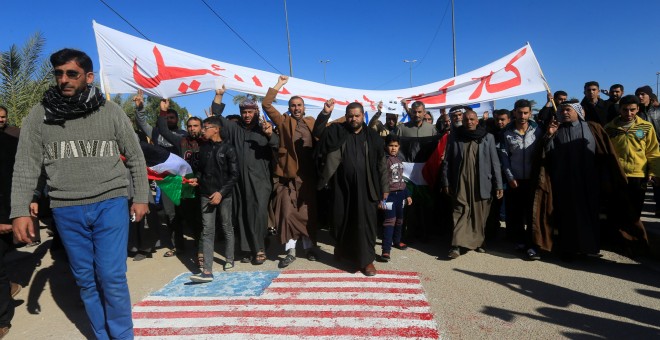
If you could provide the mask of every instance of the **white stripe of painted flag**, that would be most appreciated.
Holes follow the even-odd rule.
[[[365,277],[359,273],[349,273],[336,270],[290,270],[281,272],[259,296],[181,297],[151,296],[134,306],[133,315],[136,338],[141,339],[306,339],[439,339],[439,333],[417,273],[388,271],[380,271],[376,277]]]

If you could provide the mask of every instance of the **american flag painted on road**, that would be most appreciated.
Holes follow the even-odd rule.
[[[423,339],[438,339],[439,335],[436,322],[426,299],[417,272],[379,271],[377,276],[367,278],[360,273],[352,273],[336,270],[288,270],[277,271],[214,273],[215,281],[207,284],[190,284],[188,280],[189,274],[182,274],[165,287],[134,306],[133,315],[136,338],[149,339],[218,339],[392,339],[396,338]]]

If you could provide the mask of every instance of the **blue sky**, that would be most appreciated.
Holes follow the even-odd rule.
[[[624,84],[626,94],[633,94],[637,86],[650,85],[656,90],[656,73],[660,71],[660,44],[654,41],[660,32],[660,1],[568,0],[518,0],[500,1],[478,0],[455,0],[457,64],[459,74],[478,68],[530,43],[552,90],[566,89],[570,97],[583,98],[582,87],[585,81],[597,80],[604,89],[615,83]],[[409,67],[402,59],[418,59],[412,70],[413,86],[453,77],[450,0],[390,1],[335,1],[287,0],[294,77],[323,82],[323,65],[319,60],[327,60],[327,82],[332,85],[368,89],[395,89],[409,86]],[[205,1],[269,63],[264,61],[248,47],[199,0],[179,1],[134,1],[104,0],[152,41],[209,58],[258,69],[288,74],[289,68],[283,0]],[[65,46],[87,51],[98,68],[98,58],[91,20],[132,35],[141,35],[98,0],[71,0],[66,2],[56,1],[2,1],[2,29],[0,33],[0,50],[6,50],[13,44],[21,45],[36,31],[41,31],[47,40],[44,57]],[[209,92],[175,99],[194,115],[203,116],[212,98]],[[496,102],[496,108],[510,108],[516,98]],[[524,96],[544,105],[545,93]],[[237,113],[237,109],[231,105],[225,113]]]

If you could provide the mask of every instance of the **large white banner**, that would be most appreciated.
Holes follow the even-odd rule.
[[[93,22],[101,68],[101,81],[106,93],[134,93],[140,88],[150,95],[159,97],[168,98],[214,90],[224,84],[227,89],[264,96],[268,88],[276,83],[278,74],[227,63],[198,56],[132,36]],[[343,108],[351,102],[361,102],[367,111],[375,112],[377,103],[382,100],[387,108],[399,112],[401,99],[421,100],[430,108],[490,101],[542,91],[546,90],[541,70],[529,44],[504,57],[478,69],[456,77],[421,86],[395,90],[367,90],[338,87],[291,77],[277,97],[286,102],[293,94],[303,97],[307,105],[321,107],[328,98],[335,98],[336,103],[334,115],[343,115]]]

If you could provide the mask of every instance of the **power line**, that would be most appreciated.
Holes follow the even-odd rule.
[[[423,56],[419,61],[413,68],[414,69],[418,68],[421,63],[422,65],[422,63],[428,54],[437,36],[446,16],[447,12],[449,8],[450,2],[448,2],[445,11],[437,28],[432,39],[427,48]],[[408,72],[407,69],[396,76],[385,82],[376,87],[375,89],[381,88],[402,76],[403,74]]]
[[[147,40],[151,42],[151,40],[144,34],[132,24],[125,18],[108,4],[103,0],[98,0],[106,6],[114,13],[124,21],[137,32],[143,37]],[[225,93],[231,97],[235,97],[229,93]]]
[[[98,0],[102,3],[118,16],[143,37],[147,40],[150,41],[152,41],[138,29],[133,25],[126,19],[103,0]]]
[[[422,64],[425,58],[429,52],[438,34],[442,24],[444,21],[446,15],[449,8],[450,3],[448,2],[447,7],[446,5],[445,11],[438,26],[432,39],[423,56],[415,68],[419,67],[420,64]]]
[[[217,18],[223,22],[240,40],[244,43],[255,53],[265,62],[280,74],[285,74],[279,70],[273,65],[269,62],[255,49],[237,32],[214,10],[213,9],[205,0],[201,0]]]

